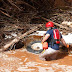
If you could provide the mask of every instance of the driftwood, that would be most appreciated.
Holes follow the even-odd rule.
[[[18,6],[14,4],[12,0],[8,0],[8,1],[11,5],[15,7],[20,11],[22,10],[18,7]]]
[[[16,43],[21,39],[27,36],[27,35],[32,33],[38,30],[40,26],[41,28],[42,26],[42,24],[38,24],[40,25],[34,27],[30,30],[18,37],[13,40],[1,48],[0,51],[2,51],[7,50],[10,46],[15,44]]]
[[[50,21],[54,23],[54,25],[59,26],[61,28],[65,29],[69,31],[72,31],[72,28],[68,27],[62,25],[52,21],[46,18],[42,17],[41,18],[47,21]]]
[[[9,17],[12,17],[10,15],[0,10],[1,13]]]

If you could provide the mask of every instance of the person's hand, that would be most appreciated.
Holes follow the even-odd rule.
[[[68,43],[66,47],[69,48],[69,44]]]
[[[42,42],[41,42],[42,44],[44,43]]]

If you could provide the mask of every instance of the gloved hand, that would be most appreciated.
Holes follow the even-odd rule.
[[[70,47],[68,43],[66,47],[69,48]]]
[[[41,42],[42,44],[44,43],[42,42]]]
[[[48,43],[46,42],[42,42],[43,51],[45,48],[45,50],[48,49]]]

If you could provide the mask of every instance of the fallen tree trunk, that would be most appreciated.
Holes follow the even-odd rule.
[[[21,39],[34,32],[35,31],[36,31],[40,28],[38,27],[42,27],[43,24],[39,24],[39,25],[34,27],[30,30],[18,37],[13,40],[1,48],[0,51],[2,51],[7,50],[10,46],[15,44],[16,43]]]
[[[54,25],[59,26],[61,28],[65,29],[69,31],[72,31],[72,28],[64,26],[60,24],[54,22],[46,18],[42,17],[41,18],[47,21],[50,21],[54,23]]]

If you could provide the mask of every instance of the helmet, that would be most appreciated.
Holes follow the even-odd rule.
[[[46,25],[46,27],[53,27],[54,25],[54,23],[52,22],[47,22]]]

